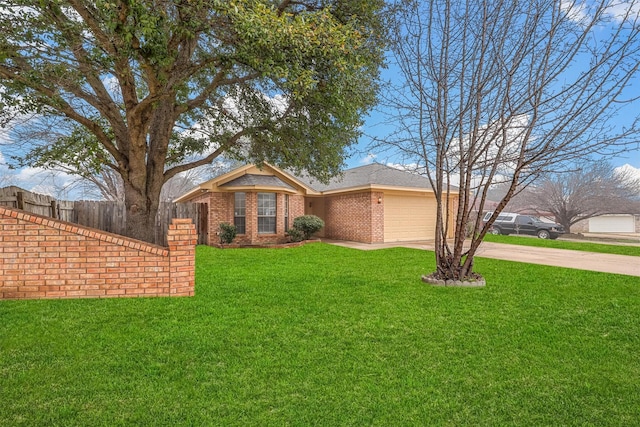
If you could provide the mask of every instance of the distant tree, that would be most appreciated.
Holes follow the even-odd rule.
[[[222,154],[260,164],[266,161],[295,170],[304,170],[324,181],[341,170],[346,149],[360,135],[361,117],[376,101],[378,69],[382,61],[384,45],[380,12],[384,0],[199,0],[5,0],[0,3],[0,123],[9,123],[9,114],[50,126],[51,131],[67,133],[52,146],[29,154],[34,163],[40,154],[56,153],[72,167],[84,161],[96,172],[106,169],[121,176],[127,215],[127,235],[151,241],[162,186],[181,172],[209,164]]]
[[[437,207],[435,244],[436,264],[435,279],[475,279],[474,256],[490,226],[515,193],[524,188],[543,173],[563,169],[578,158],[623,150],[638,141],[638,115],[628,104],[639,94],[628,87],[637,76],[640,63],[640,8],[637,1],[604,0],[589,2],[550,0],[503,1],[487,0],[409,0],[398,4],[390,33],[393,58],[399,69],[384,100],[394,132],[374,144],[373,151],[387,150],[400,157],[403,164],[428,177],[434,190]],[[499,181],[508,186],[488,224],[473,218],[474,208],[483,211],[490,186]],[[624,128],[616,126],[612,120],[633,117]],[[472,231],[468,241],[465,235],[469,223]]]
[[[640,179],[622,170],[617,170],[609,163],[605,161],[591,163],[584,163],[572,170],[564,173],[554,173],[544,176],[531,185],[517,197],[517,204],[509,205],[510,210],[512,205],[516,208],[526,207],[543,212],[549,212],[553,214],[558,222],[568,231],[578,221],[609,213],[637,213],[640,208]]]
[[[164,184],[161,194],[161,201],[166,202],[170,202],[192,189],[199,184],[203,182],[230,171],[233,169],[242,165],[242,163],[235,160],[227,160],[223,158],[219,158],[216,162],[186,171],[173,177]]]
[[[102,149],[94,136],[82,128],[75,126],[68,136],[57,132],[49,133],[39,138],[50,143],[33,148],[25,156],[14,155],[10,157],[19,167],[30,166],[40,168],[50,171],[54,174],[58,172],[77,178],[68,182],[69,189],[89,198],[125,202],[124,184],[120,173],[107,166],[114,163],[109,153]],[[201,182],[228,171],[242,163],[236,160],[219,157],[214,162],[187,170],[172,177],[162,186],[160,201],[170,201],[177,197]],[[28,139],[32,131],[22,129],[21,138]],[[198,158],[189,158],[192,163]]]

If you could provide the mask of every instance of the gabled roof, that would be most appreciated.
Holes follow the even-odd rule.
[[[229,172],[214,178],[203,183],[181,196],[174,200],[174,202],[185,202],[190,200],[200,194],[213,191],[245,191],[243,190],[281,191],[293,193],[300,192],[304,194],[315,194],[316,192],[313,188],[309,187],[292,175],[275,167],[265,163],[261,170],[252,164],[239,167]]]
[[[422,176],[383,165],[375,163],[346,170],[341,174],[333,178],[328,184],[324,184],[309,176],[298,176],[267,164],[260,171],[253,165],[246,165],[201,184],[197,187],[174,201],[178,202],[188,201],[196,195],[206,191],[281,190],[289,192],[299,191],[306,195],[319,195],[370,189],[408,191],[432,192],[432,188],[428,179]]]
[[[218,185],[218,187],[278,187],[291,190],[295,190],[295,188],[275,176],[252,174],[246,174],[228,182]]]
[[[422,176],[390,167],[382,164],[373,163],[370,164],[346,170],[340,175],[333,178],[328,184],[324,184],[310,177],[300,177],[298,178],[309,186],[322,193],[333,192],[366,188],[394,188],[424,190],[431,190],[432,188],[428,179]]]

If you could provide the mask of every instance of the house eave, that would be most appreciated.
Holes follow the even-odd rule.
[[[205,189],[200,186],[198,186],[181,196],[175,199],[173,199],[173,203],[182,203],[187,202],[196,196],[205,193],[206,193],[210,190]]]
[[[273,186],[244,185],[242,186],[230,186],[218,187],[216,191],[223,192],[273,192],[293,194],[298,194],[298,191],[294,189],[289,189],[289,188]]]
[[[320,194],[325,195],[331,195],[343,193],[349,193],[365,191],[390,191],[422,193],[428,194],[432,194],[435,192],[430,188],[396,186],[373,184],[369,184],[367,185],[357,186],[337,189],[329,190],[325,191]],[[450,194],[458,194],[458,191],[451,191]]]

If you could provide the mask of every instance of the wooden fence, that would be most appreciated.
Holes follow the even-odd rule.
[[[0,188],[0,206],[6,206],[57,219],[94,228],[116,234],[124,235],[126,227],[125,203],[106,201],[59,201],[52,197],[30,192],[14,186]],[[163,246],[167,246],[166,237],[168,228],[173,218],[191,218],[196,226],[196,230],[198,237],[198,244],[207,244],[208,222],[208,205],[203,203],[174,203],[164,202],[160,204],[156,222],[154,243]]]

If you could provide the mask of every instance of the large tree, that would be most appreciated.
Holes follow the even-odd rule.
[[[393,31],[392,50],[399,71],[385,100],[396,130],[374,149],[385,147],[431,180],[437,203],[435,279],[461,279],[478,277],[474,270],[474,256],[490,226],[515,192],[524,188],[543,172],[562,169],[577,158],[621,150],[638,140],[637,112],[627,105],[637,93],[628,87],[636,79],[640,62],[640,28],[638,3],[601,0],[581,3],[568,0],[427,0],[403,2],[398,5]],[[473,209],[484,210],[489,188],[497,182],[507,185],[507,191],[488,223],[483,223]],[[636,117],[621,128],[610,120],[625,112]],[[467,224],[472,228],[472,237],[466,238]],[[459,191],[459,203],[451,196]]]
[[[563,225],[566,231],[579,221],[605,214],[637,213],[640,208],[640,179],[623,169],[616,169],[609,163],[605,161],[582,163],[568,171],[553,173],[543,176],[517,196],[509,205],[509,209],[525,207],[543,212],[552,213],[555,217],[556,221]]]
[[[83,155],[97,171],[106,168],[122,176],[129,235],[147,240],[151,238],[162,185],[178,173],[210,163],[222,154],[260,164],[267,161],[325,179],[341,170],[345,148],[357,140],[362,115],[375,103],[376,84],[383,46],[380,18],[381,0],[237,0],[6,0],[0,3],[0,106],[5,114],[16,112],[38,123],[39,128],[51,126],[47,135],[60,134],[55,143],[61,153]]]

